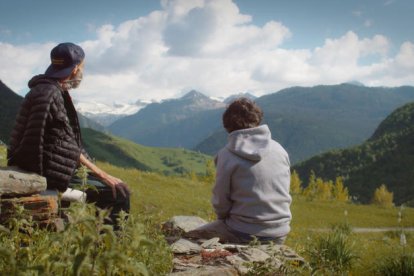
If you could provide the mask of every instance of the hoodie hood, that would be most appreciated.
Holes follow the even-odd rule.
[[[267,125],[262,125],[257,127],[239,130],[231,132],[228,137],[228,142],[226,146],[227,149],[240,157],[253,161],[260,161],[265,154],[267,154],[271,141],[271,133]]]
[[[44,75],[35,75],[28,83],[28,87],[31,88],[32,88],[38,84],[43,83],[51,84],[55,85],[61,90],[59,83],[56,80],[52,79],[49,78]]]

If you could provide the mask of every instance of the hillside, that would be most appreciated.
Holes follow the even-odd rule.
[[[109,127],[110,131],[117,135],[147,146],[166,147],[177,147],[192,148],[200,141],[211,134],[216,129],[220,126],[220,117],[225,104],[211,99],[196,91],[192,91],[178,99],[173,99],[164,101],[160,103],[154,103],[150,104],[135,114],[121,119],[117,121]]]
[[[285,89],[275,93],[257,98],[256,102],[261,106],[264,112],[264,123],[268,124],[272,132],[273,138],[280,142],[287,150],[293,164],[332,149],[344,148],[358,144],[370,137],[379,123],[397,107],[414,100],[414,87],[383,88],[379,87],[367,87],[349,84],[329,85],[310,87],[296,87]],[[216,153],[226,142],[224,130],[217,130],[214,134],[199,143],[194,149],[212,155]]]
[[[293,169],[298,172],[302,179],[308,179],[311,170],[313,170],[317,176],[326,179],[333,179],[337,176],[345,176],[344,182],[352,195],[357,196],[358,200],[364,203],[369,202],[375,189],[382,184],[386,184],[387,188],[394,193],[394,202],[398,204],[406,202],[414,203],[414,186],[411,181],[414,177],[414,103],[409,103],[397,109],[382,122],[371,137],[364,143],[358,146],[348,149],[331,151],[315,157],[294,166]]]
[[[90,155],[100,161],[107,162],[120,167],[129,168],[135,168],[146,171],[158,172],[169,175],[174,174],[179,175],[194,172],[198,174],[206,174],[206,162],[212,158],[209,156],[184,149],[152,148],[139,145],[127,140],[110,135],[105,134],[91,129],[82,129],[83,139],[85,147]]]
[[[1,97],[0,106],[0,140],[4,142],[4,143],[8,143],[9,139],[10,133],[14,125],[14,122],[21,103],[22,101],[22,97],[18,95],[14,92],[1,81],[0,82],[0,99]]]

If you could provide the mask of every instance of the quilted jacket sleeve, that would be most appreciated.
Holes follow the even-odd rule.
[[[10,142],[10,147],[8,153],[8,165],[15,165],[25,170],[37,173],[41,175],[43,174],[43,146],[46,121],[49,111],[53,93],[52,88],[45,90],[33,88],[26,96],[23,102],[20,110],[17,116],[15,126],[12,132]]]

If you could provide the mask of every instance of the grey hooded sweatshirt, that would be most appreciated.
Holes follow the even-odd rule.
[[[234,131],[229,134],[227,145],[216,155],[216,182],[213,192],[212,203],[218,218],[224,221],[231,228],[240,232],[262,237],[281,237],[287,235],[290,230],[291,213],[290,209],[291,197],[289,193],[290,183],[290,164],[288,154],[280,144],[271,139],[271,134],[267,125],[262,125],[258,127]]]

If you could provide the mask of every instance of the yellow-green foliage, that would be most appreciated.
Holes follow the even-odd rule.
[[[214,162],[211,158],[210,160],[207,160],[206,165],[206,171],[205,176],[203,180],[204,182],[209,183],[215,183],[216,171]]]
[[[0,166],[6,166],[7,162],[7,160],[6,147],[4,145],[0,145]]]
[[[343,181],[341,177],[337,177],[335,181],[335,185],[332,181],[323,181],[323,179],[316,176],[313,170],[309,179],[309,183],[307,187],[303,190],[302,194],[310,201],[315,200],[323,201],[334,200],[342,202],[348,201],[349,199],[348,189],[343,185]],[[295,181],[301,183],[301,182],[298,176],[295,176]]]
[[[348,189],[343,185],[343,181],[342,177],[337,177],[335,181],[335,184],[333,188],[333,198],[338,201],[342,202],[346,202],[349,200],[349,196]]]
[[[376,189],[373,196],[372,201],[373,204],[378,205],[384,207],[392,207],[393,205],[393,193],[388,191],[388,190],[384,184],[383,184],[378,188]]]
[[[303,189],[302,188],[302,182],[299,177],[298,173],[295,171],[293,171],[291,175],[290,192],[292,195],[296,195],[301,194]]]

